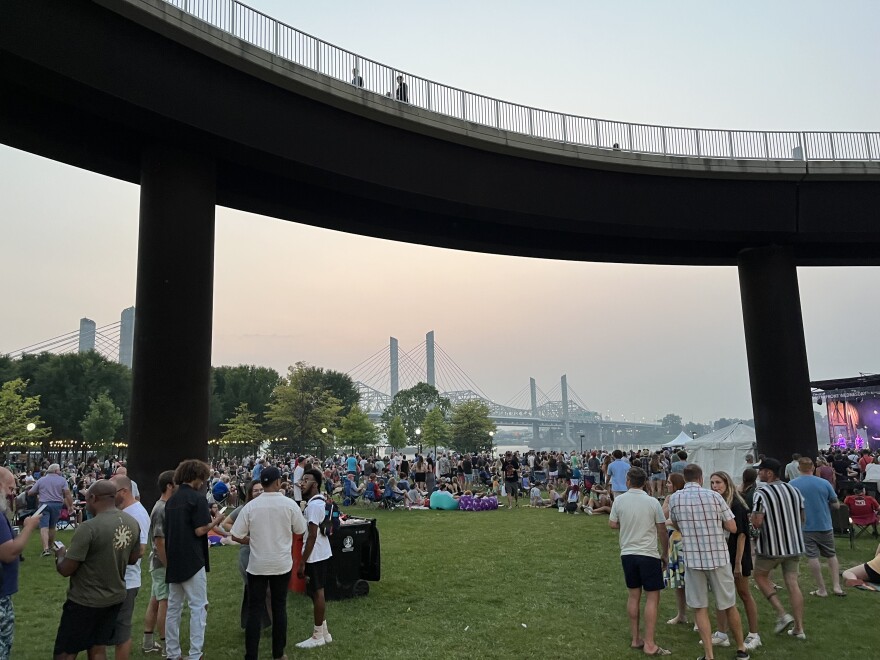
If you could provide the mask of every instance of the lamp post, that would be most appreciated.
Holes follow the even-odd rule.
[[[494,439],[495,431],[489,431],[488,433],[490,441],[490,454],[494,455],[495,450],[494,443]]]
[[[326,427],[322,427],[321,432],[324,437],[322,440],[321,444],[320,451],[321,456],[320,457],[323,462],[324,456],[324,447],[328,430]]]
[[[581,433],[579,434],[580,438],[580,453],[583,454],[583,449],[584,433]]]
[[[415,432],[418,444],[418,452],[420,456],[422,453],[421,435],[422,431],[420,427],[415,428]]]

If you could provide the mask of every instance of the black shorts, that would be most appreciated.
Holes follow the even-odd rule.
[[[504,485],[505,489],[507,495],[511,495],[515,497],[518,497],[519,485],[517,481],[505,481]]]
[[[323,590],[327,581],[328,567],[331,559],[327,559],[318,562],[306,563],[305,573],[306,585],[306,593],[313,596],[318,590]]]
[[[626,586],[630,589],[642,588],[646,591],[660,591],[664,589],[664,582],[662,568],[660,559],[639,555],[621,555],[621,561],[623,568]]]
[[[879,573],[866,563],[865,562],[864,566],[867,576],[868,582],[876,584],[880,584],[880,573]]]
[[[106,646],[110,644],[113,636],[118,613],[123,603],[101,608],[83,606],[68,600],[64,604],[54,646],[54,655],[65,654],[75,654],[86,651],[94,646]]]

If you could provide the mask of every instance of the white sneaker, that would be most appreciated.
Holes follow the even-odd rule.
[[[803,631],[799,632],[795,632],[793,628],[789,630],[788,629],[787,634],[790,636],[796,638],[800,640],[806,640],[806,636],[804,632]]]
[[[295,645],[298,648],[305,649],[319,647],[324,645],[325,641],[323,635],[317,636],[313,634],[311,637]]]
[[[794,617],[790,614],[786,613],[779,617],[774,628],[774,632],[777,634],[781,634],[787,628],[794,623]]]
[[[745,648],[748,650],[753,650],[763,645],[759,634],[755,633],[749,633],[746,637],[744,641]]]
[[[592,508],[588,507],[584,510],[587,514],[588,515],[593,515],[594,512],[593,512]]]
[[[322,632],[324,643],[327,644],[332,643],[333,639],[328,629],[326,621],[324,621],[322,625]]]
[[[730,641],[728,635],[719,631],[717,631],[712,634],[711,641],[713,646],[730,647]],[[700,640],[700,644],[702,644],[702,640]]]

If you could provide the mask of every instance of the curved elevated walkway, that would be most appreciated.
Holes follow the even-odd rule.
[[[0,142],[124,180],[139,182],[143,148],[163,143],[217,162],[217,203],[233,208],[364,235],[485,252],[594,261],[733,265],[742,249],[771,244],[792,246],[797,264],[880,264],[880,234],[876,224],[880,184],[880,162],[690,158],[612,150],[553,141],[452,118],[378,95],[297,65],[224,32],[160,0],[50,0],[38,2],[2,1],[4,17],[0,30]]]

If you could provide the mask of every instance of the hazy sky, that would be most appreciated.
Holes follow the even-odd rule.
[[[549,393],[565,372],[573,389],[594,409],[618,418],[654,420],[670,411],[697,421],[752,416],[736,269],[593,264],[479,255],[358,237],[217,208],[213,364],[256,363],[280,369],[300,360],[346,372],[398,336],[403,351],[422,343],[426,331],[435,330],[438,344],[497,402],[506,403],[534,378]],[[438,81],[508,100],[589,116],[661,124],[742,129],[877,130],[880,2],[631,2],[395,1],[310,3],[287,0],[251,0],[251,5],[300,29],[371,58]],[[84,315],[101,325],[118,321],[120,310],[134,304],[139,188],[0,146],[0,273],[3,283],[0,352],[12,351],[75,329]],[[880,289],[880,268],[799,270],[811,378],[831,378],[880,371],[875,341],[880,311],[873,294]]]

